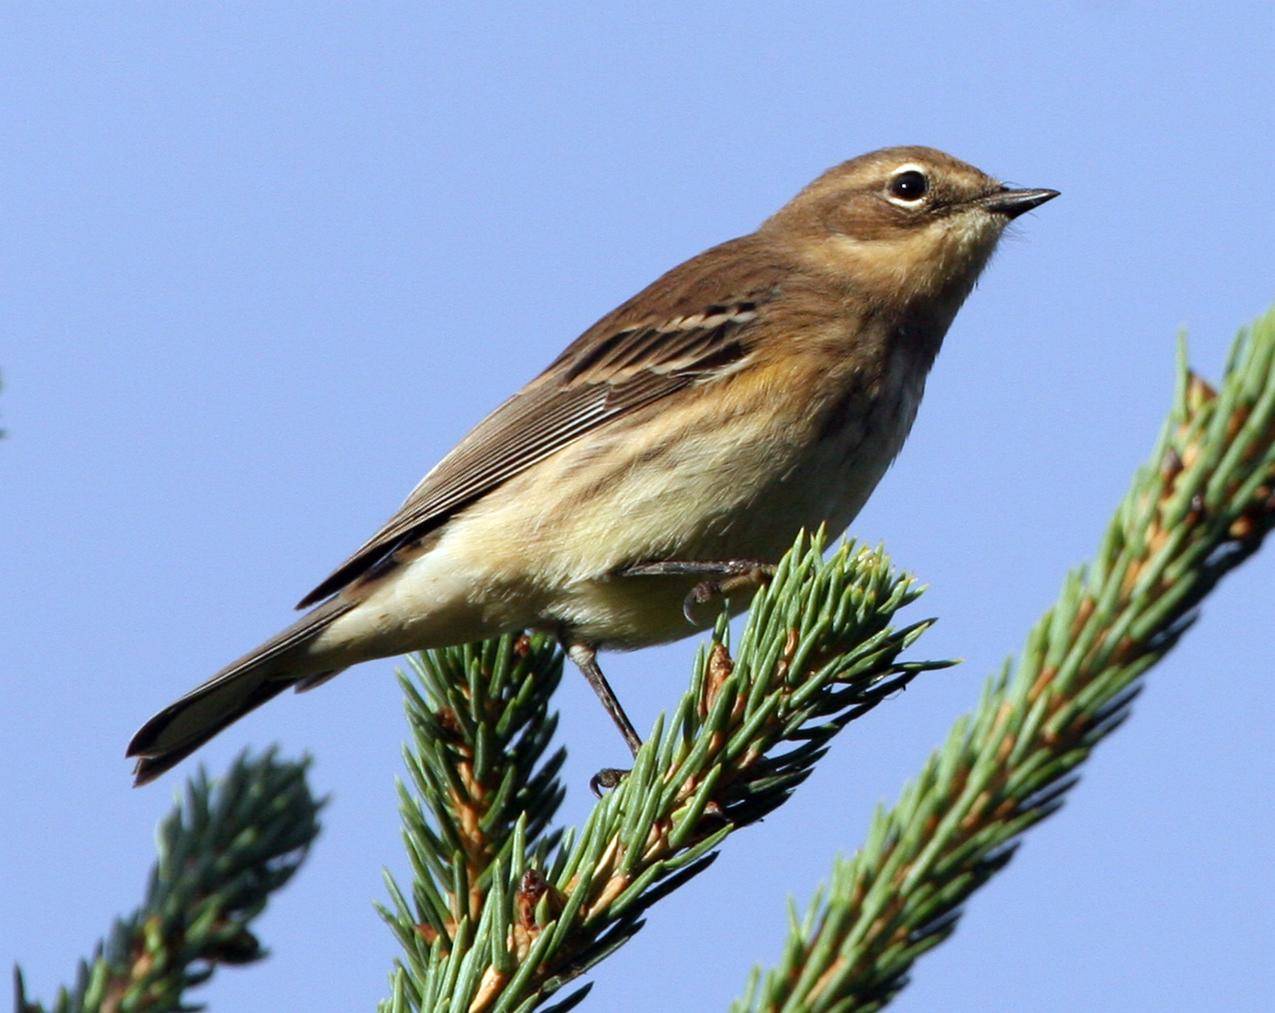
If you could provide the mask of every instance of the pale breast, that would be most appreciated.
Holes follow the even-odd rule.
[[[823,525],[833,537],[844,531],[862,507],[901,448],[915,418],[925,379],[899,352],[872,383],[849,383],[836,395],[804,400],[810,411],[806,429],[786,443],[760,431],[750,439],[742,424],[730,458],[696,470],[715,452],[687,450],[686,471],[642,478],[628,494],[621,543],[640,531],[650,559],[775,561],[790,547],[799,529],[813,530]],[[696,580],[643,577],[607,577],[570,581],[555,593],[551,610],[557,619],[598,644],[628,648],[678,638],[695,631],[681,616],[681,601]]]
[[[903,446],[916,416],[925,383],[925,370],[916,368],[905,348],[891,351],[886,368],[871,378],[851,377],[828,409],[806,462],[784,482],[784,491],[795,502],[802,521],[798,526],[810,529],[823,523],[834,536],[844,531],[863,506]]]

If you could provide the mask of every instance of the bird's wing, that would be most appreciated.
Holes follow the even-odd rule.
[[[582,436],[691,384],[740,363],[750,351],[749,332],[767,304],[778,298],[782,267],[749,252],[751,236],[716,247],[673,270],[583,333],[538,377],[477,425],[417,486],[396,514],[297,605],[305,608],[345,588],[397,548],[424,535],[491,490]]]

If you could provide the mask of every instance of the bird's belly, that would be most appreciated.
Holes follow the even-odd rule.
[[[792,545],[799,531],[823,528],[833,538],[844,531],[863,506],[900,449],[915,410],[906,405],[907,415],[858,418],[839,426],[832,426],[785,467],[757,484],[748,500],[685,533],[683,541],[640,562],[666,560],[718,562],[740,560],[776,562]],[[601,646],[628,649],[679,639],[712,624],[721,604],[703,606],[694,612],[699,624],[691,624],[683,613],[682,602],[702,576],[629,576],[615,572],[563,583],[545,604],[544,622],[570,628],[580,638]],[[662,523],[673,530],[689,516],[709,513],[689,497],[685,502],[675,498],[648,507],[648,516],[666,516]],[[730,597],[731,614],[743,611],[752,595],[746,588]]]

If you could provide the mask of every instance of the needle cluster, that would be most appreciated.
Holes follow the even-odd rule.
[[[178,804],[157,828],[158,859],[150,873],[144,901],[134,913],[117,920],[90,960],[80,962],[75,986],[61,989],[49,1010],[58,1013],[111,1013],[115,1011],[199,1009],[184,1003],[184,993],[208,980],[218,965],[244,965],[267,955],[249,926],[264,910],[269,896],[293,878],[319,831],[318,812],[324,802],[313,797],[305,780],[309,760],[294,762],[276,760],[273,748],[254,758],[242,753],[223,777],[212,783],[202,769],[188,783],[184,803]],[[15,971],[15,1009],[21,1013],[44,1013],[46,1006],[27,998],[21,971]]]
[[[836,732],[923,672],[946,664],[898,660],[931,621],[893,628],[894,615],[921,594],[912,579],[895,571],[884,553],[844,543],[825,560],[822,536],[802,537],[783,560],[771,585],[757,594],[737,650],[732,651],[725,616],[696,659],[690,688],[669,718],[659,720],[625,779],[598,804],[582,828],[546,833],[547,820],[562,794],[555,777],[561,753],[541,762],[554,724],[546,709],[561,666],[561,654],[548,640],[520,637],[423,655],[406,687],[414,739],[407,758],[415,793],[403,792],[404,828],[415,875],[412,902],[391,882],[392,908],[383,912],[404,948],[384,1010],[530,1010],[640,930],[644,912],[658,899],[708,866],[726,837],[776,809],[808,774]],[[516,785],[524,784],[539,808],[523,809]],[[574,1005],[587,989],[564,1000]]]

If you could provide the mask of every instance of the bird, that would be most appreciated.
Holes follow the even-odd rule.
[[[137,786],[155,779],[241,717],[289,688],[309,690],[359,662],[529,630],[551,632],[589,681],[633,752],[642,744],[596,661],[599,650],[630,650],[682,638],[709,624],[695,619],[693,603],[766,574],[802,529],[840,533],[850,524],[903,446],[945,334],[1011,220],[1059,195],[1053,189],[1012,187],[949,154],[925,146],[899,146],[857,156],[824,172],[750,234],[723,242],[676,266],[588,328],[536,377],[477,424],[416,486],[395,514],[299,602],[303,617],[150,718],[127,744]]]

